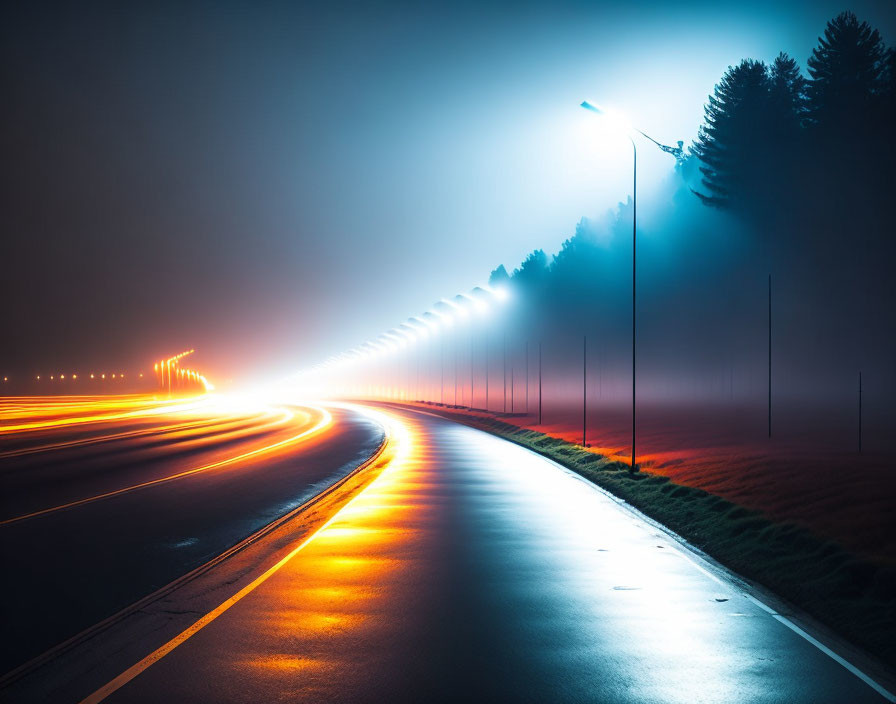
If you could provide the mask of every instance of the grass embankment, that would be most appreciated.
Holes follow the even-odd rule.
[[[495,419],[463,414],[445,410],[441,414],[507,439],[554,460],[617,496],[669,528],[734,571],[767,587],[893,667],[896,663],[896,567],[875,564],[852,554],[835,543],[824,541],[802,527],[784,522],[774,522],[761,513],[740,506],[700,489],[675,483],[667,477],[643,472],[630,472],[628,465],[586,450],[572,443]]]

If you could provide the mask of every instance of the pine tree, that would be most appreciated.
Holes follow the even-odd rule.
[[[806,163],[813,182],[808,187],[816,213],[816,238],[819,243],[827,241],[832,256],[836,256],[837,243],[845,230],[867,239],[866,246],[876,247],[875,234],[887,226],[878,218],[892,191],[888,175],[891,169],[892,150],[891,127],[886,118],[886,96],[889,53],[877,31],[850,12],[843,12],[828,23],[808,62],[811,79],[807,87],[809,103]],[[880,202],[882,207],[855,207],[862,202],[869,203]]]
[[[769,68],[769,100],[764,122],[767,132],[760,154],[765,161],[763,178],[766,216],[765,223],[768,234],[773,234],[769,229],[778,225],[785,227],[799,219],[805,184],[803,125],[806,115],[806,80],[801,73],[798,62],[782,51]]]
[[[806,82],[795,59],[783,52],[776,57],[769,70],[769,124],[783,138],[794,138],[798,132],[807,111],[806,96]]]
[[[503,264],[501,264],[491,272],[488,281],[490,286],[500,286],[504,285],[509,281],[510,277]]]
[[[542,249],[537,249],[530,253],[522,263],[520,267],[514,271],[512,279],[520,281],[523,285],[532,286],[541,285],[548,273],[548,260],[546,254]]]
[[[705,106],[705,119],[692,150],[702,163],[700,170],[703,176],[701,181],[708,193],[695,192],[705,204],[721,207],[729,207],[742,200],[756,187],[762,166],[759,154],[764,149],[767,136],[767,115],[770,97],[768,70],[762,61],[744,60],[740,64],[727,70]]]
[[[854,129],[868,118],[867,113],[873,101],[873,96],[881,91],[887,51],[879,33],[865,22],[860,22],[852,12],[843,12],[827,24],[824,33],[808,62],[808,69],[812,80],[808,84],[810,118],[814,124],[840,130]]]

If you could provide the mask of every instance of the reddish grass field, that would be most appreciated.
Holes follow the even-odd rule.
[[[858,454],[855,429],[823,421],[819,413],[791,410],[776,421],[774,438],[768,439],[765,410],[659,406],[638,408],[638,461],[644,471],[668,476],[677,483],[700,488],[748,508],[761,511],[774,520],[798,523],[816,534],[876,561],[896,565],[896,452],[868,451]],[[589,409],[588,442],[592,451],[630,462],[631,409]],[[532,416],[500,416],[501,420],[577,443],[582,443],[582,410],[570,407],[549,409],[540,427]],[[885,436],[887,429],[878,429],[877,437]]]

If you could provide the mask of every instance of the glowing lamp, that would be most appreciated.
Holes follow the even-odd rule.
[[[582,101],[581,107],[594,113],[600,116],[606,127],[614,131],[626,134],[632,133],[632,128],[629,122],[621,113],[598,106],[587,101]]]

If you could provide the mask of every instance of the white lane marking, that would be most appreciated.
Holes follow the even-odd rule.
[[[867,674],[800,628],[795,624],[749,593],[742,591],[743,587],[738,585],[734,579],[735,573],[724,567],[725,573],[731,574],[731,580],[727,582],[698,563],[698,559],[702,560],[698,552],[683,538],[657,521],[651,519],[629,503],[554,460],[538,453],[527,447],[487,431],[460,423],[460,425],[485,434],[499,441],[503,440],[542,459],[571,478],[579,481],[602,497],[608,499],[620,509],[625,511],[649,526],[657,527],[667,534],[667,538],[671,538],[676,552],[698,570],[722,585],[740,591],[753,603],[808,642],[840,664],[887,700],[896,703],[896,694],[891,692]],[[450,421],[450,418],[425,411],[418,411],[419,413]]]
[[[376,478],[346,503],[321,526],[278,562],[232,596],[203,616],[179,634],[82,700],[80,704],[98,704],[125,685],[208,625],[241,600],[260,586],[286,565],[319,535],[323,532],[376,483]],[[397,421],[389,423],[385,414],[378,414],[385,421],[380,423],[386,434],[386,443],[395,443],[397,447],[392,455],[387,457],[383,471],[403,461],[402,449],[407,453],[407,441],[403,426]],[[366,415],[373,417],[378,412],[367,410]],[[330,416],[326,409],[319,409]]]
[[[800,628],[785,617],[776,613],[771,613],[774,618],[810,643],[844,667],[854,675],[860,679],[890,702],[896,702],[896,696],[881,685],[869,676]]]

